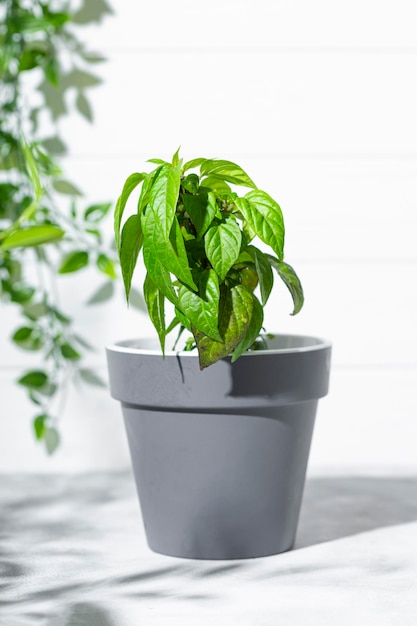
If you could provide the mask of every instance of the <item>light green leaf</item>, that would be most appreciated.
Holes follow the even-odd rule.
[[[243,286],[238,285],[230,289],[223,286],[221,289],[221,295],[219,311],[219,330],[223,339],[222,343],[213,340],[206,335],[195,329],[193,331],[199,354],[200,369],[205,368],[231,353],[242,339],[249,325],[252,315],[254,297]]]
[[[183,194],[183,201],[185,210],[188,214],[196,230],[198,239],[201,239],[211,224],[217,211],[217,205],[215,195],[211,192],[201,192],[197,195]]]
[[[108,276],[112,279],[117,279],[117,274],[115,268],[114,262],[105,254],[102,253],[98,255],[96,263],[99,270],[103,273]]]
[[[39,350],[43,345],[43,339],[41,335],[37,329],[29,327],[21,327],[12,335],[12,341],[18,346],[23,349],[32,351]]]
[[[85,382],[91,385],[103,388],[107,387],[106,383],[93,371],[90,369],[82,368],[78,370],[81,379]]]
[[[68,181],[64,180],[53,180],[53,186],[55,190],[59,193],[66,195],[72,195],[83,196],[82,192],[73,184]]]
[[[245,333],[240,341],[236,346],[233,352],[232,359],[232,363],[236,361],[239,357],[251,347],[256,340],[262,328],[264,317],[263,307],[257,298],[252,293],[253,301],[253,307],[250,322]]]
[[[202,163],[200,170],[202,176],[207,175],[213,175],[217,176],[223,180],[233,184],[239,185],[256,189],[256,185],[255,184],[241,167],[234,163],[229,161],[216,159],[209,159]]]
[[[61,228],[51,225],[38,225],[19,229],[13,232],[4,239],[1,244],[0,249],[5,250],[20,247],[38,246],[39,245],[54,242],[62,238],[65,233]]]
[[[111,299],[114,293],[114,282],[106,282],[96,291],[93,294],[85,304],[90,305],[100,304]]]
[[[120,249],[120,263],[125,288],[126,298],[128,301],[132,278],[135,268],[139,252],[143,244],[143,236],[140,217],[136,214],[129,217],[125,223],[122,230]]]
[[[144,241],[143,252],[144,263],[147,270],[152,281],[155,285],[172,304],[177,305],[178,303],[177,295],[172,282],[169,272],[161,262],[160,258],[146,240]]]
[[[26,317],[33,321],[35,321],[42,317],[46,315],[50,310],[48,306],[42,302],[37,302],[39,303],[29,304],[24,307],[23,312]]]
[[[199,282],[199,293],[198,295],[183,285],[180,285],[178,292],[179,305],[182,312],[189,320],[188,327],[191,323],[200,331],[211,338],[219,342],[223,341],[218,329],[218,315],[220,294],[218,280],[216,273],[212,270],[206,270],[201,275]]]
[[[284,241],[285,231],[283,217],[280,207],[277,202],[270,197],[266,192],[259,190],[249,192],[244,198],[235,198],[235,205],[248,223],[250,227],[263,242],[270,246],[281,261],[283,259]]]
[[[82,116],[90,122],[93,122],[93,112],[90,104],[83,91],[80,90],[77,95],[76,101],[76,105],[77,109]]]
[[[112,205],[111,203],[98,203],[100,204],[95,204],[88,207],[87,208],[84,213],[84,219],[88,222],[92,222],[96,223],[102,220],[108,213]]]
[[[195,158],[185,163],[182,168],[183,172],[185,172],[190,169],[193,169],[200,166],[201,165],[207,160],[203,158]]]
[[[180,146],[175,153],[172,158],[172,164],[174,167],[178,167],[177,166],[181,168],[182,163],[182,159],[179,158]]]
[[[58,274],[65,274],[75,272],[80,270],[87,266],[89,262],[89,255],[87,251],[74,251],[69,253],[64,257],[58,270]]]
[[[181,171],[179,167],[169,166],[164,165],[160,169],[159,175],[155,177],[149,192],[148,202],[143,221],[143,230],[145,237],[152,238],[153,232],[155,228],[159,230],[162,237],[165,241],[168,241],[174,219],[179,192]]]
[[[132,192],[137,186],[140,183],[147,178],[147,174],[143,173],[132,173],[127,179],[124,184],[122,192],[117,201],[114,213],[114,231],[117,250],[120,248],[120,230],[122,218],[128,200]]]
[[[67,360],[73,361],[77,361],[81,359],[81,354],[72,347],[67,341],[60,346],[60,350],[63,357]]]
[[[304,296],[301,282],[294,269],[289,265],[277,259],[270,255],[266,255],[266,256],[272,267],[276,270],[280,277],[286,285],[293,299],[294,308],[291,315],[296,315],[301,309],[304,303]]]
[[[49,455],[53,454],[58,447],[60,442],[59,432],[53,427],[47,427],[43,435],[43,439],[45,443],[46,449]]]
[[[158,334],[159,339],[163,356],[165,353],[165,339],[166,335],[165,314],[164,304],[165,300],[164,296],[153,282],[148,273],[144,281],[143,290],[144,296],[150,318]]]
[[[202,189],[209,189],[218,195],[225,195],[231,193],[231,187],[222,179],[216,176],[210,176],[202,179],[200,184]]]
[[[35,434],[35,436],[37,440],[41,440],[43,437],[45,433],[46,429],[46,422],[48,419],[48,415],[44,414],[43,414],[36,416],[33,421],[33,427]]]
[[[249,246],[245,249],[251,256],[255,264],[256,273],[258,275],[261,294],[262,307],[266,304],[273,286],[273,278],[274,280],[272,269],[267,257],[263,252],[254,246]]]
[[[239,256],[241,243],[241,231],[235,219],[229,216],[221,223],[210,227],[206,233],[205,238],[205,248],[207,256],[212,266],[222,281],[224,280],[228,272]]]

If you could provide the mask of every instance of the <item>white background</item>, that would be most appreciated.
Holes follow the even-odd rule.
[[[191,0],[132,2],[113,2],[115,14],[96,27],[84,29],[82,35],[90,48],[106,55],[108,62],[96,68],[105,82],[90,93],[96,120],[92,127],[74,114],[60,126],[71,150],[63,165],[72,181],[85,190],[87,200],[116,200],[126,175],[144,169],[148,157],[169,158],[181,144],[184,159],[202,156],[236,160],[258,184],[280,202],[286,219],[286,258],[297,270],[305,287],[306,306],[298,317],[290,318],[291,304],[285,289],[278,288],[267,305],[267,330],[322,335],[334,344],[330,395],[320,403],[309,471],[397,472],[417,466],[416,252],[417,218],[417,77],[416,5],[414,0],[353,0],[338,2],[330,0],[213,0],[209,4]],[[47,458],[42,448],[34,442],[29,426],[33,410],[13,381],[32,362],[25,353],[12,350],[7,339],[16,323],[9,309],[1,312],[0,355],[1,416],[0,471],[75,471],[125,467],[129,461],[119,406],[106,393],[91,387],[72,389],[60,421],[62,445],[53,458]],[[98,349],[88,360],[105,376],[104,344],[120,339],[152,333],[148,320],[139,313],[127,311],[121,294],[110,306],[85,309],[83,305],[94,287],[93,276],[87,273],[61,280],[61,299],[78,318],[78,328]]]

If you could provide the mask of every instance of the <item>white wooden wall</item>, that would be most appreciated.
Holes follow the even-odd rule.
[[[417,465],[417,333],[416,329],[417,143],[417,6],[414,0],[251,0],[175,0],[143,1],[113,0],[115,14],[98,27],[85,29],[85,41],[109,58],[99,69],[106,82],[93,93],[94,126],[75,118],[61,125],[72,151],[65,163],[70,178],[85,190],[90,200],[115,199],[127,174],[143,169],[149,156],[168,158],[181,144],[183,157],[219,157],[236,161],[283,206],[287,231],[286,257],[302,277],[307,303],[299,317],[290,318],[290,300],[284,289],[277,289],[267,309],[266,322],[269,330],[316,334],[333,340],[334,348],[330,396],[321,402],[309,469],[358,472],[375,468],[393,472]],[[1,422],[0,469],[63,471],[123,467],[129,462],[118,405],[103,392],[89,389],[72,390],[61,423],[63,446],[51,460],[33,443],[28,426],[32,409],[12,383],[28,356],[5,345],[2,331],[0,358],[1,410],[9,416]],[[137,313],[127,312],[121,296],[107,308],[84,310],[78,326],[100,349],[90,360],[105,375],[103,345],[114,340],[153,332],[147,319]],[[76,314],[91,290],[91,275],[62,280],[62,297]],[[10,313],[2,314],[2,327],[14,327]]]

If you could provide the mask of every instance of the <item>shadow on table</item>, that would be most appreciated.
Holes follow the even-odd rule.
[[[295,548],[301,548],[385,527],[411,522],[417,520],[417,478],[365,477],[314,477],[307,480],[304,495]]]

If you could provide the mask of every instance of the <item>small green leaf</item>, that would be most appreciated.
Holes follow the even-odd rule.
[[[56,429],[52,427],[48,427],[44,433],[43,438],[45,443],[46,449],[49,455],[53,454],[56,449],[58,448],[60,441],[59,433]]]
[[[277,202],[270,197],[266,192],[259,190],[249,192],[244,198],[235,198],[235,205],[248,223],[250,227],[263,242],[270,246],[281,261],[283,259],[285,228],[282,213],[280,207]]]
[[[80,270],[84,268],[88,265],[89,261],[89,255],[87,251],[74,251],[67,254],[63,259],[59,267],[58,272],[60,274],[65,274],[75,272]]]
[[[77,95],[76,101],[76,105],[77,109],[81,115],[90,122],[93,122],[93,112],[90,104],[83,91],[80,90]]]
[[[174,219],[179,192],[181,171],[179,167],[169,165],[165,165],[161,167],[159,174],[155,179],[149,191],[148,205],[146,211],[143,221],[143,229],[145,237],[151,238],[155,228],[159,230],[162,240],[168,241]]]
[[[68,181],[64,180],[54,180],[53,185],[54,189],[59,193],[66,195],[72,195],[83,196],[82,192],[74,185]]]
[[[289,290],[293,300],[294,308],[291,315],[296,315],[301,309],[304,303],[304,296],[301,282],[294,269],[289,265],[277,259],[270,255],[266,255],[267,258],[271,265],[277,272]]]
[[[253,307],[250,322],[245,333],[240,341],[236,346],[233,352],[232,359],[232,363],[236,361],[239,357],[251,347],[256,340],[262,328],[264,317],[263,307],[257,298],[253,295]]]
[[[87,88],[96,86],[102,83],[101,78],[89,72],[75,68],[66,74],[62,76],[61,81],[63,89],[73,88],[74,87],[80,90]]]
[[[48,415],[44,414],[39,414],[41,415],[36,416],[33,421],[33,427],[36,439],[40,440],[43,438],[47,428],[46,423],[48,419]]]
[[[132,173],[127,179],[124,184],[122,192],[117,201],[114,213],[114,231],[117,250],[120,250],[120,230],[122,218],[128,200],[132,192],[137,186],[139,184],[147,178],[147,174],[141,173]]]
[[[178,290],[179,306],[182,312],[189,321],[188,325],[192,324],[200,331],[211,338],[219,342],[223,341],[218,329],[218,315],[220,294],[218,280],[216,273],[212,270],[206,270],[201,275],[199,282],[199,293],[198,295],[184,285],[180,285]]]
[[[37,329],[29,327],[21,327],[12,335],[12,341],[21,348],[27,350],[35,351],[40,349],[43,345],[43,339],[40,333]]]
[[[145,241],[143,249],[143,255],[145,266],[152,281],[155,285],[172,304],[177,305],[178,303],[177,295],[171,280],[170,273],[162,263],[159,257],[151,246]]]
[[[62,229],[52,225],[40,225],[20,229],[13,232],[4,239],[0,247],[0,249],[5,250],[14,248],[36,246],[57,241],[63,237],[65,233]]]
[[[179,156],[180,148],[180,146],[175,153],[172,158],[172,165],[175,167],[181,167],[182,161]]]
[[[222,179],[218,177],[214,176],[208,176],[201,180],[200,187],[202,190],[206,189],[210,190],[219,196],[229,194],[231,193],[231,187]]]
[[[28,372],[17,381],[17,383],[29,389],[38,389],[42,387],[47,384],[48,380],[47,374],[43,371],[38,370],[34,370]]]
[[[63,142],[61,138],[56,136],[46,139],[42,140],[42,144],[47,151],[51,154],[60,156],[66,153],[66,146]]]
[[[114,262],[105,254],[102,253],[98,255],[96,263],[99,270],[103,273],[108,276],[112,279],[117,279],[117,274],[115,268]]]
[[[212,266],[222,281],[224,280],[229,270],[234,264],[239,256],[241,244],[241,231],[235,219],[227,216],[223,222],[210,227],[206,233],[205,238],[205,248],[207,256]]]
[[[198,239],[200,239],[205,233],[211,224],[217,211],[217,205],[215,195],[211,192],[201,192],[197,195],[191,195],[185,194],[183,197],[183,201],[185,210],[188,214],[196,230]]]
[[[185,172],[190,169],[193,169],[202,165],[206,160],[207,159],[201,158],[195,158],[185,163],[182,168],[183,172]]]
[[[165,355],[165,339],[166,335],[165,314],[164,303],[165,299],[163,295],[152,281],[152,280],[147,272],[143,287],[144,296],[150,318],[158,334],[162,352]]]
[[[26,317],[33,321],[37,321],[40,318],[48,314],[49,312],[49,308],[46,304],[42,302],[37,302],[39,303],[29,304],[24,307],[23,312]]]
[[[11,291],[11,302],[15,302],[20,304],[29,302],[35,294],[35,290],[31,287],[26,286],[19,288],[13,288]]]
[[[102,220],[108,213],[111,207],[111,203],[103,203],[99,204],[95,204],[90,206],[85,210],[84,215],[84,219],[88,222],[98,222]]]
[[[74,349],[67,341],[66,343],[64,343],[60,346],[60,350],[62,355],[66,360],[75,361],[81,359],[81,354]]]
[[[271,266],[266,255],[260,250],[254,246],[249,246],[245,249],[251,256],[255,264],[256,272],[258,276],[261,294],[262,307],[266,304],[273,286],[273,274]]]
[[[119,256],[121,268],[125,288],[126,298],[129,301],[129,296],[133,274],[135,269],[138,256],[143,243],[143,236],[140,216],[135,214],[129,217],[125,223],[122,230]]]
[[[190,193],[195,195],[198,191],[199,187],[199,176],[193,173],[191,174],[190,174],[182,180],[181,185],[182,188],[186,190]]]
[[[256,185],[255,184],[241,167],[234,163],[229,161],[216,159],[209,159],[202,163],[200,170],[202,176],[209,175],[216,176],[223,180],[233,184],[240,185],[256,189]]]
[[[81,379],[88,384],[99,387],[103,388],[107,387],[106,383],[93,371],[89,369],[82,368],[78,370]]]

